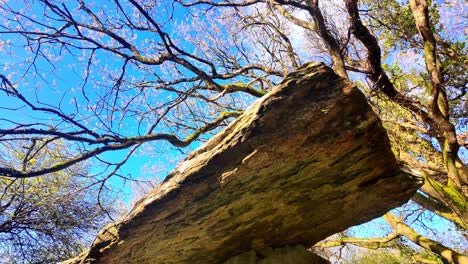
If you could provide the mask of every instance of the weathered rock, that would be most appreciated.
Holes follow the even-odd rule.
[[[309,246],[330,235],[379,216],[408,200],[418,187],[418,181],[401,172],[391,151],[386,134],[378,118],[368,105],[362,93],[349,82],[336,76],[332,70],[320,63],[303,65],[284,79],[273,91],[257,101],[235,121],[192,154],[169,175],[166,180],[142,199],[126,217],[101,231],[89,251],[69,263],[222,263],[249,252],[264,252],[269,248],[283,248],[289,245],[300,245]]]

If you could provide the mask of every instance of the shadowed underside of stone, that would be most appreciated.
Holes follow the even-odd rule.
[[[386,134],[378,118],[368,105],[362,93],[349,82],[336,76],[331,69],[320,63],[310,63],[302,66],[290,74],[271,92],[258,100],[225,129],[188,157],[156,188],[145,196],[126,217],[102,230],[89,250],[68,263],[222,263],[250,252],[258,252],[297,245],[310,246],[328,236],[354,225],[368,221],[407,201],[418,187],[418,181],[401,172],[391,151]]]

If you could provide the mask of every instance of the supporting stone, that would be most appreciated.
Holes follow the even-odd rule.
[[[261,252],[256,252],[253,250],[243,253],[232,258],[222,264],[329,264],[330,262],[316,255],[309,251],[304,247],[300,245],[295,246],[287,246],[279,248],[274,249],[270,248],[265,249]]]

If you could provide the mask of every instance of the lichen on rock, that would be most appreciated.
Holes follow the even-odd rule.
[[[363,94],[351,83],[339,77],[329,68],[321,63],[309,63],[300,67],[290,74],[269,93],[259,99],[226,128],[189,156],[162,183],[143,198],[126,217],[101,232],[89,251],[67,263],[222,263],[249,252],[265,252],[269,249],[275,249],[310,246],[328,236],[352,226],[368,221],[407,201],[418,188],[420,181],[402,172],[390,149],[388,139],[379,119],[367,103]]]

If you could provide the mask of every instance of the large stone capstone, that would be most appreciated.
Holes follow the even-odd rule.
[[[407,201],[417,189],[420,182],[401,171],[391,151],[388,139],[379,119],[367,103],[363,94],[351,83],[339,77],[323,63],[308,63],[290,74],[272,91],[258,100],[226,128],[189,156],[156,188],[149,193],[121,220],[104,228],[98,235],[90,249],[67,263],[242,263],[242,259],[250,259],[248,263],[287,263],[268,259],[292,255],[298,259],[309,259],[309,263],[314,256],[301,250],[335,233],[377,217]]]

